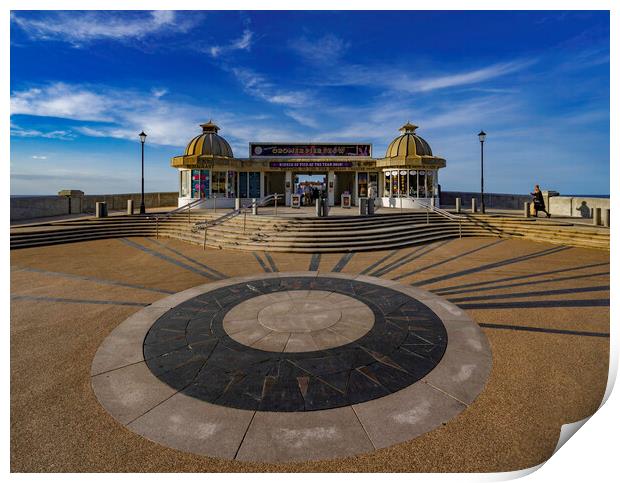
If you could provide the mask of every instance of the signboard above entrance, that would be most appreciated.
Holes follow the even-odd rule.
[[[302,158],[311,157],[370,157],[372,153],[372,144],[345,144],[327,143],[307,144],[285,143],[250,143],[250,158],[298,157]]]
[[[342,161],[274,161],[269,163],[270,168],[348,168],[352,167],[352,162]]]

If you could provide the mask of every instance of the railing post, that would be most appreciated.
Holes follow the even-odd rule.
[[[188,224],[191,224],[191,203],[187,205],[188,207]]]
[[[460,219],[459,220],[459,238],[462,238],[462,223]]]
[[[276,192],[275,197],[275,216],[277,216],[277,202],[278,196]]]
[[[427,206],[427,225],[430,224],[430,216],[429,209]]]
[[[203,247],[203,251],[206,250],[207,232],[207,226],[205,221],[204,234]]]
[[[158,218],[156,218],[156,239],[158,239]]]
[[[216,201],[217,197],[215,194],[213,198],[214,199],[213,206],[213,211],[216,212]]]
[[[245,234],[246,228],[246,217],[247,213],[248,212],[244,211],[243,227],[243,231]]]

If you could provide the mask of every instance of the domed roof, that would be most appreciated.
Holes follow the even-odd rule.
[[[205,156],[210,157],[233,158],[233,153],[229,144],[224,138],[217,134],[219,127],[210,120],[209,122],[201,125],[203,132],[191,140],[185,149],[184,156]]]
[[[385,156],[387,158],[406,158],[414,156],[433,156],[430,146],[426,141],[415,133],[417,126],[408,122],[399,129],[403,134],[393,140],[388,147]]]

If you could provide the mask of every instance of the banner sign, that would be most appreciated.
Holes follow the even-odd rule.
[[[255,158],[292,157],[370,157],[372,148],[371,144],[335,144],[331,143],[307,144],[276,144],[250,143],[250,157]]]
[[[277,161],[273,161],[269,163],[271,168],[347,168],[352,167],[353,162],[347,161],[283,161],[279,162]]]

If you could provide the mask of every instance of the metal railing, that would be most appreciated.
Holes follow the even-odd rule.
[[[457,221],[459,225],[459,238],[462,238],[462,222],[468,218],[461,215],[457,215],[450,212],[446,210],[439,208],[428,202],[419,198],[414,200],[418,203],[417,204],[426,209],[427,215],[427,224],[430,224],[430,211],[439,215],[452,221]]]
[[[250,203],[242,205],[238,209],[236,208],[213,220],[206,220],[202,222],[195,223],[191,232],[196,233],[204,229],[203,250],[207,249],[206,248],[208,226],[215,226],[234,218],[242,213],[244,214],[243,223],[243,231],[245,234],[246,228],[246,219],[248,211],[252,210],[253,211],[259,207],[265,206],[273,201],[275,204],[275,212],[277,216],[277,207],[278,199],[284,199],[284,194],[272,194],[257,200],[253,199]]]
[[[204,202],[204,199],[199,199],[191,202],[187,204],[170,211],[166,213],[152,216],[147,216],[146,219],[150,220],[154,220],[156,225],[156,238],[158,238],[159,226],[160,220],[164,220],[174,215],[187,211],[188,217],[188,224],[191,223],[191,209]]]

